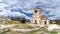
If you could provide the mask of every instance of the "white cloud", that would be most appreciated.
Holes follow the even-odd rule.
[[[10,15],[11,16],[15,16],[13,17],[18,16],[20,16],[18,17],[22,16],[22,13],[18,12],[12,12],[11,10],[7,10],[5,9],[1,12],[0,13],[0,17],[1,15],[6,17]]]
[[[20,16],[25,16],[25,17],[30,18],[23,13],[20,13],[20,12],[12,12],[11,9],[17,9],[17,8],[20,8],[20,6],[18,6],[19,4],[17,6],[17,3],[19,3],[19,1],[16,0],[15,2],[14,0],[9,0],[9,1],[7,0],[8,1],[8,4],[2,4],[6,2],[2,0],[0,0],[0,2],[3,2],[3,3],[0,3],[0,10],[3,10],[0,12],[0,16],[5,16],[6,18],[7,16],[14,16],[15,17],[16,16],[20,17]],[[6,10],[5,7],[11,7],[10,9],[8,8],[9,10]],[[13,1],[14,1],[14,2]],[[16,5],[15,4],[16,4]],[[11,6],[12,6],[12,7]],[[24,15],[23,15],[24,14]]]
[[[50,8],[45,8],[46,13],[48,10],[49,14],[45,14],[48,16],[50,15],[54,15],[56,16],[48,17],[48,18],[53,20],[54,19],[60,19],[59,16],[60,18],[60,7],[56,7],[56,9]]]
[[[41,7],[41,8],[45,10],[42,12],[46,12],[47,12],[48,10],[49,14],[45,14],[45,13],[44,14],[48,16],[50,15],[54,15],[56,16],[48,17],[50,19],[59,19],[60,15],[59,16],[60,12],[60,0],[25,0],[27,1],[23,0],[3,0],[5,1],[1,0],[0,1],[0,10],[2,10],[2,12],[0,12],[0,15],[4,15],[6,16],[10,15],[15,16],[20,16],[24,15],[24,16],[28,17],[28,19],[33,17],[29,17],[23,13],[17,12],[12,12],[11,9],[16,9],[19,8],[24,12],[29,14],[33,13],[33,10],[31,10],[37,6]],[[10,9],[8,10],[7,10],[3,7],[10,7]],[[5,3],[7,4],[4,4]],[[37,3],[39,4],[36,4]],[[3,14],[3,13],[4,13],[5,14]]]

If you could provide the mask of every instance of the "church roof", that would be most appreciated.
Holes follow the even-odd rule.
[[[41,16],[41,20],[48,20],[46,16],[42,15]]]

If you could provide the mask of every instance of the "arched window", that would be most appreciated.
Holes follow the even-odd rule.
[[[37,24],[37,20],[35,20],[35,24]]]

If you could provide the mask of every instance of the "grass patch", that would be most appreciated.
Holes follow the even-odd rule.
[[[5,34],[20,34],[17,32],[9,32],[11,31],[4,33]]]
[[[57,34],[57,32],[53,31],[44,31],[47,33],[53,34]]]
[[[23,29],[30,29],[34,28],[26,24],[19,24],[15,26],[12,28]]]
[[[57,34],[57,32],[53,31],[49,31],[45,32],[43,31],[35,31],[37,32],[32,32],[29,34]]]

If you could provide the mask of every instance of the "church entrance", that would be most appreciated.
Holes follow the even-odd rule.
[[[46,24],[47,24],[45,20],[44,22]]]
[[[48,29],[47,22],[48,21],[44,21],[45,25],[45,27],[47,27]]]

